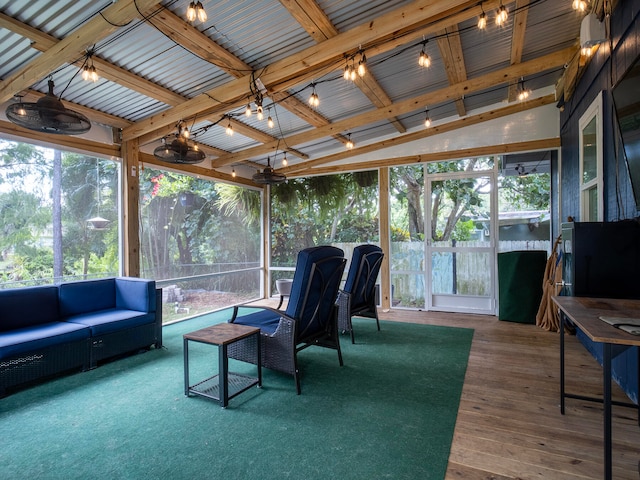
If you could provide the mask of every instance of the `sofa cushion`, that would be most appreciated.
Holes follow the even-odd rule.
[[[44,348],[64,343],[80,341],[84,339],[88,339],[90,334],[89,328],[83,325],[63,322],[51,322],[49,323],[17,329],[7,332],[0,333],[0,359],[10,358],[14,356],[36,352]]]
[[[142,325],[153,323],[155,322],[155,313],[145,313],[131,310],[115,309],[108,309],[95,312],[71,316],[64,319],[67,322],[83,325],[89,328],[93,337],[115,332]]]
[[[92,280],[59,284],[60,317],[64,319],[76,315],[97,311],[115,308],[116,304],[115,285],[115,278]]]
[[[0,290],[0,331],[8,331],[56,321],[59,319],[58,310],[58,290],[56,286],[39,286],[23,288]]]
[[[155,281],[130,277],[120,277],[115,279],[116,292],[115,308],[134,310],[142,312],[155,312],[156,308],[156,294]]]

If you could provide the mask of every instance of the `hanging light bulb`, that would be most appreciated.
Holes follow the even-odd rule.
[[[348,64],[347,64],[344,69],[343,78],[346,80],[350,80],[350,68]]]
[[[250,117],[252,115],[252,111],[250,103],[248,103],[245,109],[245,115],[246,117]]]
[[[199,0],[198,2],[190,2],[189,6],[186,13],[186,16],[189,22],[193,22],[197,19],[201,22],[205,22],[208,17],[202,4]]]
[[[271,116],[269,114],[267,121],[268,127],[270,128],[274,128],[274,122]]]
[[[480,16],[479,15],[478,23],[477,25],[478,29],[482,30],[486,28],[487,22],[486,15],[484,11],[483,10]]]
[[[189,138],[190,134],[190,133],[184,122],[180,122],[179,125],[179,135],[185,138]]]
[[[190,3],[187,10],[186,15],[188,21],[191,22],[195,21],[196,17],[197,17],[196,6],[195,2],[190,2]]]
[[[286,154],[286,152],[284,152],[283,161],[282,159],[282,164],[283,166],[287,166],[288,164],[288,160]]]
[[[316,91],[315,86],[315,84],[312,84],[312,89],[313,87],[312,93],[310,96],[308,100],[309,105],[315,108],[319,107],[319,98]]]
[[[357,71],[355,67],[355,64],[352,64],[350,68],[350,79],[351,81],[355,81],[357,77]]]
[[[262,105],[258,105],[256,111],[258,120],[263,120],[264,116],[264,111]]]
[[[236,172],[234,167],[232,167],[231,177],[232,176],[234,179],[236,176]]]
[[[99,78],[97,71],[94,65],[91,57],[92,57],[93,52],[87,52],[87,57],[84,66],[82,70],[82,76],[83,80],[87,81],[96,82]]]
[[[581,48],[581,55],[585,57],[590,57],[592,53],[592,51],[591,47],[587,46]]]
[[[419,56],[418,62],[419,66],[427,68],[430,67],[431,61],[430,57],[429,56],[425,51],[425,44],[423,44],[421,52]]]
[[[348,139],[345,145],[345,147],[349,150],[353,149],[354,148],[354,144],[351,139],[351,134],[348,134]]]
[[[520,84],[520,89],[518,95],[518,100],[522,102],[526,100],[530,95],[530,91],[525,88],[523,79],[521,79]]]
[[[497,9],[496,19],[495,21],[497,26],[501,26],[504,25],[508,18],[508,13],[506,8],[501,4],[498,10]]]
[[[235,133],[234,132],[232,126],[230,122],[229,121],[225,130],[226,135],[231,136]]]
[[[366,57],[363,51],[362,53],[361,60],[360,60],[358,65],[357,72],[360,77],[363,77],[366,73]]]
[[[204,8],[201,2],[199,0],[196,4],[196,6],[197,16],[200,22],[204,22],[206,21],[208,17]]]
[[[426,109],[425,113],[426,115],[424,124],[426,129],[430,127],[432,123],[430,118],[428,109]]]
[[[584,0],[573,0],[572,5],[573,9],[579,11],[579,12],[583,12],[586,10],[587,6],[587,2]]]

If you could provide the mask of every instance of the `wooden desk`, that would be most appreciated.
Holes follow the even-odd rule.
[[[602,402],[604,407],[604,478],[608,480],[612,479],[611,409],[613,404],[638,408],[640,413],[640,407],[630,403],[612,402],[611,397],[611,358],[630,346],[640,346],[640,336],[635,336],[614,327],[600,320],[599,316],[610,316],[631,318],[640,316],[640,300],[616,299],[603,299],[582,297],[555,296],[551,298],[561,311],[560,334],[560,375],[561,397],[561,413],[565,414],[565,398],[575,398],[583,400]],[[564,351],[564,330],[566,317],[570,320],[592,340],[603,344],[603,399],[569,394],[565,392]]]

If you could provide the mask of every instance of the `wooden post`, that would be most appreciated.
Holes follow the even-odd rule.
[[[122,208],[123,214],[123,272],[125,276],[140,277],[140,247],[139,224],[139,191],[140,158],[139,143],[137,138],[129,141],[123,142],[123,161],[122,165],[123,169],[123,175],[122,192],[123,204]]]
[[[379,224],[380,246],[385,254],[383,260],[381,267],[381,306],[384,311],[389,311],[391,304],[391,289],[390,266],[391,245],[390,236],[390,215],[389,194],[390,188],[389,167],[383,167],[379,169]]]

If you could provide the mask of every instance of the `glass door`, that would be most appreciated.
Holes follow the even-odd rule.
[[[427,309],[432,310],[486,314],[495,314],[496,263],[494,235],[496,195],[495,171],[474,172],[472,168],[463,168],[463,172],[427,174],[426,185],[425,206],[427,222],[425,248],[425,255],[427,262],[426,289]]]

